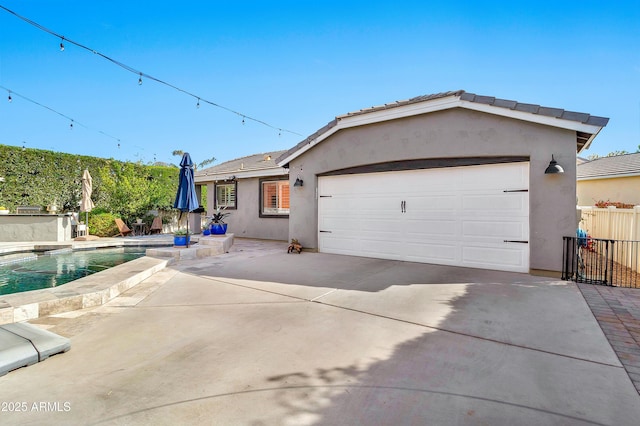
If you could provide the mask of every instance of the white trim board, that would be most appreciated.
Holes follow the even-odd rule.
[[[347,114],[336,117],[337,124],[311,140],[305,145],[278,162],[278,166],[284,166],[321,142],[340,130],[414,116],[455,108],[462,108],[520,120],[559,128],[587,133],[592,135],[586,143],[585,148],[591,143],[602,127],[554,117],[521,111],[485,104],[461,100],[459,96],[450,96],[442,98],[400,106],[395,106],[385,109],[351,115]]]

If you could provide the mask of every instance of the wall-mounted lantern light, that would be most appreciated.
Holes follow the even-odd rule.
[[[300,173],[298,173],[296,180],[294,184],[294,187],[302,187],[303,185],[303,180],[301,177],[302,170],[302,166],[300,166]]]
[[[557,163],[552,154],[552,159],[549,164],[545,171],[545,174],[553,174],[564,173],[564,169]]]

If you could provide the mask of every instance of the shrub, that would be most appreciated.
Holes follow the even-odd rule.
[[[605,208],[611,206],[613,206],[617,208],[626,208],[624,209],[633,208],[635,204],[631,204],[620,202],[614,202],[608,201],[610,200],[604,201],[600,200],[595,203],[595,207],[601,208]]]
[[[113,215],[115,214],[104,212],[106,213],[90,214],[89,221],[89,234],[101,237],[112,237],[120,233],[117,226],[115,223],[115,219],[119,216]],[[83,221],[83,218],[79,219]]]

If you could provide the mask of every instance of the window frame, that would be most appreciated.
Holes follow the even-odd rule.
[[[263,184],[273,182],[277,183],[285,181],[289,186],[289,206],[290,204],[290,187],[291,187],[288,176],[283,177],[279,177],[263,178],[259,179],[259,187],[258,185],[259,198],[258,213],[260,218],[284,218],[288,219],[290,214],[290,206],[288,213],[263,213],[263,203],[264,199],[263,188]]]
[[[238,207],[238,201],[237,180],[230,181],[229,179],[224,181],[214,182],[214,208],[223,207],[219,205],[218,200],[218,187],[228,186],[233,185],[234,195],[234,202],[233,206],[229,205],[226,206],[225,209],[230,210],[236,210]]]

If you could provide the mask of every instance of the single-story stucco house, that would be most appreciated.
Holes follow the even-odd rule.
[[[640,153],[632,153],[623,155],[604,157],[578,164],[577,169],[577,200],[579,206],[592,206],[599,201],[621,202],[627,204],[640,205]]]
[[[197,186],[207,185],[207,204],[210,212],[219,207],[232,214],[225,219],[230,233],[238,237],[279,240],[287,240],[289,231],[289,181],[288,170],[276,164],[275,159],[286,151],[277,151],[248,156],[225,162],[195,173],[194,179]]]
[[[286,152],[264,154],[231,161],[196,173],[196,184],[208,185],[209,207],[232,202],[225,194],[233,190],[237,218],[229,218],[229,228],[235,235],[257,238],[298,239],[305,248],[330,253],[500,270],[558,275],[562,264],[562,237],[574,235],[576,227],[576,153],[587,147],[608,122],[607,118],[457,91],[418,97],[366,109],[339,116]],[[564,173],[545,173],[553,159]]]

